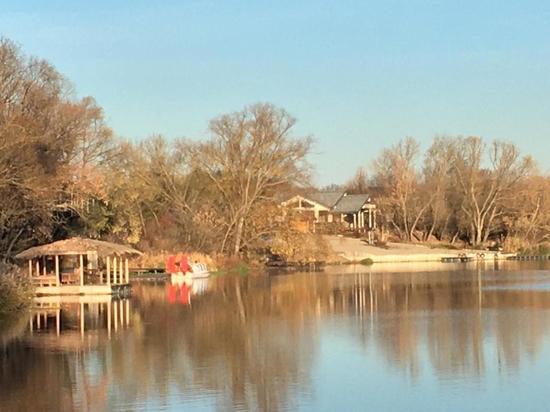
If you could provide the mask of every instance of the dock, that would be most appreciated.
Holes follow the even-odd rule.
[[[511,256],[507,258],[508,260],[525,261],[547,260],[550,260],[550,255],[514,255],[516,256]]]

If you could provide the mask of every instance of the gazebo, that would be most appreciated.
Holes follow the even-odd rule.
[[[28,273],[36,287],[36,295],[109,294],[118,293],[129,288],[129,272],[128,259],[142,254],[138,251],[130,247],[99,240],[75,237],[40,246],[33,247],[16,255],[16,259],[28,261]]]

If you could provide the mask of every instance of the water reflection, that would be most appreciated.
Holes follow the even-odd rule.
[[[85,297],[77,296],[75,297],[43,297],[35,298],[34,305],[29,321],[29,329],[30,335],[27,340],[29,345],[45,345],[51,348],[58,348],[62,350],[66,347],[77,349],[84,346],[99,345],[105,337],[110,338],[112,331],[118,332],[119,328],[130,327],[130,299],[113,299],[109,296]]]
[[[76,297],[50,297],[36,298],[26,326],[26,330],[21,330],[19,336],[11,336],[12,342],[4,341],[2,348],[2,366],[0,370],[0,410],[68,410],[79,409],[106,410],[108,406],[107,390],[114,381],[106,372],[110,367],[109,352],[105,350],[113,337],[117,338],[124,330],[130,328],[131,304],[129,300],[113,300],[109,297]]]
[[[192,296],[199,296],[205,293],[208,289],[208,278],[190,280],[192,279],[184,279],[180,277],[175,277],[170,280],[170,284],[167,288],[167,303],[174,304],[178,303],[184,305],[190,305]]]
[[[365,391],[353,392],[354,384],[370,379],[405,394],[414,389],[418,395],[407,400],[409,409],[416,409],[414,400],[433,391],[433,381],[450,382],[473,400],[480,394],[471,391],[472,385],[492,385],[499,376],[518,376],[514,384],[520,387],[550,351],[550,294],[543,285],[550,285],[550,271],[537,264],[510,267],[507,263],[502,267],[473,265],[446,271],[398,272],[402,269],[348,273],[308,274],[216,278],[196,283],[135,283],[131,300],[100,302],[41,302],[20,337],[4,345],[0,357],[0,409],[82,409],[86,410],[159,409],[278,410],[352,408]],[[533,382],[530,397],[546,396],[539,382]],[[327,397],[327,393],[347,393],[348,398]],[[497,399],[506,399],[507,389],[503,385]],[[372,401],[383,392],[369,393]],[[440,388],[437,396],[446,397],[446,392]]]

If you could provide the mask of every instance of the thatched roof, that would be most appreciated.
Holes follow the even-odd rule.
[[[63,255],[74,255],[85,254],[89,252],[97,252],[99,256],[108,256],[129,257],[142,255],[139,251],[130,247],[104,241],[77,237],[63,240],[40,246],[33,247],[22,252],[15,256],[18,259],[31,259],[44,256]]]

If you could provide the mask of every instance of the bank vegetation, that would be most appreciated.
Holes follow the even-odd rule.
[[[422,154],[420,144],[412,138],[405,138],[392,147],[383,150],[370,166],[370,179],[364,168],[360,168],[355,176],[342,188],[351,193],[363,190],[370,190],[378,206],[380,232],[377,239],[384,241],[390,238],[395,241],[440,243],[451,247],[465,246],[483,248],[492,245],[514,252],[544,249],[550,241],[550,176],[540,172],[531,156],[522,154],[514,144],[504,141],[487,141],[479,137],[441,136],[434,138],[429,148]]]
[[[310,187],[312,138],[295,134],[296,119],[283,109],[268,103],[253,104],[235,112],[220,115],[209,122],[208,133],[199,140],[171,139],[155,135],[140,141],[127,140],[115,135],[106,122],[103,111],[92,97],[77,98],[70,83],[48,61],[26,56],[11,40],[1,39],[0,44],[0,261],[9,262],[16,253],[31,246],[76,235],[127,243],[152,254],[162,251],[183,251],[251,259],[270,251],[294,261],[320,260],[329,252],[320,237],[302,233],[282,218],[279,206],[281,195],[297,188]],[[423,156],[420,152],[418,143],[409,138],[383,151],[371,167],[360,169],[345,188],[349,193],[371,191],[378,206],[381,230],[379,240],[391,237],[406,241],[466,242],[476,247],[496,240],[516,249],[532,247],[548,241],[550,228],[549,177],[538,172],[531,158],[521,155],[515,146],[506,142],[487,142],[477,137],[437,137]]]

